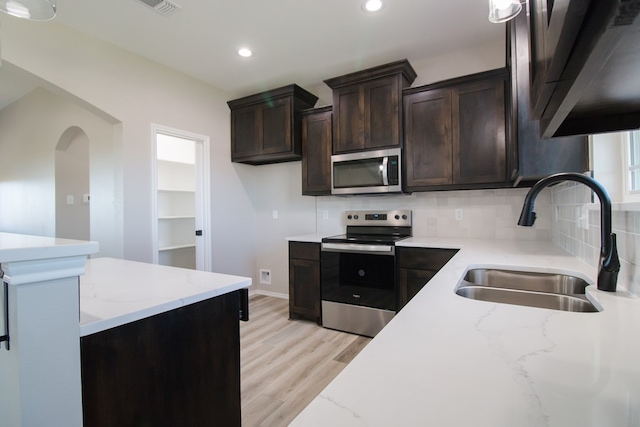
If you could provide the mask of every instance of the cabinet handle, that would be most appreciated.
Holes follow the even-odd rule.
[[[0,343],[6,342],[6,350],[9,351],[10,349],[10,343],[9,320],[9,303],[8,286],[7,282],[3,281],[4,305],[5,334],[0,337]],[[0,279],[4,275],[2,271],[0,271]]]
[[[239,317],[241,321],[249,321],[249,306],[248,289],[244,288],[239,290],[240,302],[240,306]]]

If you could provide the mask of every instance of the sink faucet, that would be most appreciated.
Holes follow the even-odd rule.
[[[519,220],[517,225],[526,226],[532,226],[537,216],[533,210],[536,197],[541,190],[549,185],[564,181],[575,181],[583,184],[591,188],[599,198],[601,210],[601,244],[597,283],[598,290],[616,292],[617,278],[620,267],[616,243],[616,235],[612,233],[611,202],[607,192],[601,184],[588,176],[577,173],[558,173],[544,178],[537,182],[527,193]]]

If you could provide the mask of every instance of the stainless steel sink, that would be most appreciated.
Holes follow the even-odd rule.
[[[510,270],[483,268],[476,268],[468,271],[457,286],[455,292],[459,295],[467,298],[486,301],[575,312],[599,312],[599,308],[586,297],[585,288],[590,284],[580,278],[564,274],[529,272]]]

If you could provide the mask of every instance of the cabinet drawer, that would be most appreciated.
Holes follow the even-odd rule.
[[[457,249],[423,248],[416,248],[396,247],[398,267],[403,268],[438,271],[457,253]]]
[[[313,260],[318,261],[320,260],[320,252],[321,246],[319,243],[297,242],[289,242],[289,257],[297,259]]]

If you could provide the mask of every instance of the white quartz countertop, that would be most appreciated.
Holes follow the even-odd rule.
[[[494,427],[533,426],[640,426],[640,300],[624,292],[609,293],[597,290],[594,285],[587,288],[587,295],[605,309],[598,313],[575,313],[471,300],[454,294],[454,289],[468,268],[483,266],[539,271],[569,273],[595,283],[596,270],[549,242],[411,238],[398,242],[398,246],[460,248],[459,252],[397,315],[290,425],[297,426],[489,426]]]
[[[85,275],[80,277],[80,335],[85,336],[124,324],[237,290],[251,286],[251,278],[245,277],[200,271],[108,258],[98,258],[87,261]]]
[[[5,262],[27,261],[34,260],[80,256],[85,256],[89,254],[97,252],[99,247],[97,242],[93,242],[29,235],[0,232],[0,263]]]
[[[326,236],[315,234],[308,234],[306,235],[301,235],[287,238],[288,241],[304,242],[311,243],[321,243],[322,238]]]

